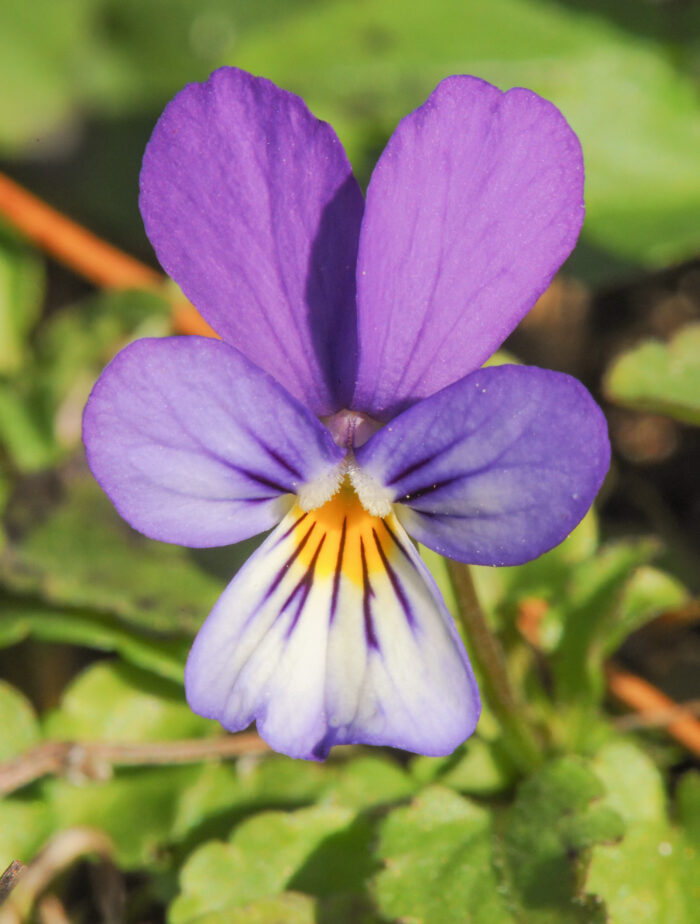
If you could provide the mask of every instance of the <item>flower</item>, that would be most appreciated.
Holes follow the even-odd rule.
[[[605,419],[586,390],[566,374],[515,365],[480,368],[541,294],[577,239],[583,218],[583,169],[579,142],[557,108],[527,89],[501,90],[470,76],[444,79],[423,106],[402,120],[378,161],[364,201],[342,147],[330,126],[314,118],[301,99],[243,71],[222,67],[204,83],[186,86],[164,110],[144,155],[140,203],[146,229],[161,263],[222,338],[178,337],[135,341],[114,358],[93,389],[84,414],[84,440],[92,472],[127,522],[152,538],[199,548],[233,543],[272,528],[271,533],[226,589],[195,640],[184,675],[190,707],[236,732],[254,721],[271,747],[295,757],[323,759],[335,743],[387,744],[431,755],[447,754],[475,730],[480,700],[469,662],[443,599],[407,534],[443,555],[474,564],[511,565],[530,560],[560,542],[586,513],[610,463]]]

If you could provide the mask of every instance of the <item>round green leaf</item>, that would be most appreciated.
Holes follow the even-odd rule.
[[[611,400],[635,409],[665,414],[685,423],[700,425],[700,324],[691,324],[678,331],[668,344],[653,340],[645,342],[618,357],[606,374],[605,389]]]
[[[655,765],[634,744],[617,741],[607,746],[596,759],[596,771],[608,791],[605,802],[625,817],[628,823],[626,836],[618,845],[595,847],[586,886],[604,899],[615,924],[694,924],[700,904],[700,883],[698,879],[698,841],[695,830],[688,833],[669,822],[661,777]]]
[[[66,691],[59,707],[46,720],[46,731],[51,737],[69,740],[97,740],[122,742],[160,740],[192,737],[215,733],[220,729],[219,724],[200,717],[191,712],[185,701],[181,687],[126,664],[114,661],[97,663],[84,670],[72,683]]]
[[[0,680],[0,714],[2,718],[0,737],[0,761],[8,760],[28,750],[40,740],[40,730],[36,715],[32,706],[25,696],[9,684]]]
[[[193,853],[183,868],[181,876],[181,893],[170,907],[168,924],[189,924],[210,913],[227,913],[255,901],[274,896],[288,888],[319,896],[357,891],[371,869],[369,853],[371,830],[368,823],[355,817],[348,809],[330,806],[318,806],[290,813],[264,812],[242,823],[234,832],[228,843],[209,842]]]

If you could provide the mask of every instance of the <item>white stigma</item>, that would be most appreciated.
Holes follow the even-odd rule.
[[[395,493],[378,482],[356,464],[352,455],[348,455],[340,464],[316,479],[301,486],[297,493],[299,507],[305,512],[320,508],[329,501],[340,489],[344,479],[348,478],[361,504],[370,515],[383,518],[391,513]]]
[[[361,413],[345,410],[321,419],[337,445],[347,450],[347,455],[341,463],[319,477],[301,486],[297,492],[299,506],[305,513],[322,507],[339,491],[345,479],[349,480],[363,508],[372,516],[383,518],[391,513],[395,492],[384,486],[357,465],[354,456],[353,449],[363,445],[383,425]]]
[[[362,469],[353,461],[349,461],[347,473],[354,488],[360,502],[370,515],[383,518],[390,514],[395,496],[395,492],[384,486]]]
[[[299,506],[303,511],[307,512],[321,507],[331,499],[339,490],[347,470],[347,463],[344,459],[340,464],[326,472],[321,476],[301,486],[297,493]]]

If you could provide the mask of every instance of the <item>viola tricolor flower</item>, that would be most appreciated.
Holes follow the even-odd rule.
[[[477,78],[458,76],[443,80],[425,104],[402,120],[375,167],[365,202],[337,136],[295,96],[238,69],[222,68],[204,83],[188,85],[167,105],[144,155],[140,204],[147,232],[162,265],[222,338],[180,337],[136,341],[118,354],[97,382],[85,411],[84,436],[90,468],[125,520],[149,537],[193,547],[226,545],[273,529],[226,589],[195,640],[184,675],[191,708],[236,732],[254,722],[271,747],[295,757],[324,758],[333,744],[363,742],[437,755],[449,753],[475,730],[480,698],[465,650],[434,582],[408,536],[459,562],[498,565],[523,563],[558,544],[585,515],[609,466],[605,419],[585,388],[567,375],[524,366],[481,367],[542,293],[577,239],[583,218],[583,166],[578,140],[556,107],[524,88],[504,93]]]

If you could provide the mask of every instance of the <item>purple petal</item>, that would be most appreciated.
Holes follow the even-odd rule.
[[[356,360],[355,263],[363,200],[342,147],[331,127],[315,118],[298,97],[235,68],[221,68],[202,84],[189,84],[169,103],[155,128],[143,159],[140,205],[146,229],[161,264],[220,335],[283,384],[288,391],[321,416],[347,405],[352,392]]]
[[[539,297],[576,242],[583,219],[583,167],[580,143],[557,108],[531,91],[516,88],[506,93],[476,78],[456,76],[442,82],[423,106],[402,120],[377,165],[369,185],[358,258],[359,371],[352,407],[386,420],[416,400],[433,393],[477,368],[500,344]]]
[[[282,518],[292,504],[289,495],[298,491],[303,484],[321,477],[341,461],[343,454],[320,423],[268,375],[227,344],[203,337],[137,340],[116,356],[96,383],[84,413],[83,436],[92,473],[128,523],[152,538],[194,547],[227,545],[269,529]]]
[[[338,498],[325,507],[305,515],[296,507],[233,579],[204,624],[190,653],[185,674],[187,698],[194,711],[219,721],[231,732],[243,729],[256,719],[259,733],[273,748],[294,757],[324,759],[334,744],[359,743],[394,746],[431,755],[448,754],[473,732],[480,710],[478,691],[464,648],[432,578],[396,518],[369,518],[354,499],[355,509]]]
[[[605,417],[584,387],[571,376],[521,365],[484,368],[410,408],[378,433],[355,454],[362,470],[392,491],[399,518],[412,537],[441,554],[470,564],[513,565],[528,561],[562,541],[586,513],[608,470],[610,454]]]

